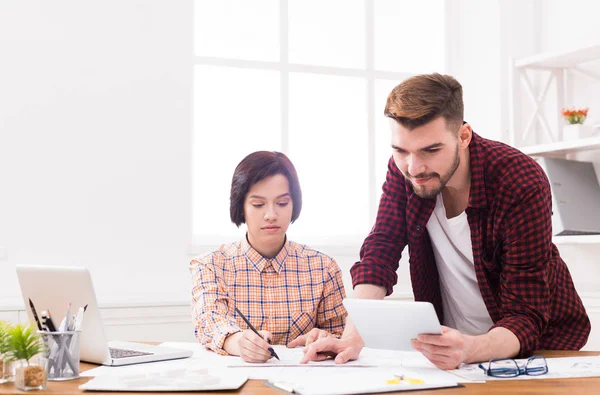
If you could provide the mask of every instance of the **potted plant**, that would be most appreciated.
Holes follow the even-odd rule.
[[[10,327],[10,325],[4,321],[0,321],[0,385],[8,381],[12,378],[12,368],[9,343],[8,341],[9,335],[8,331]]]
[[[563,140],[571,140],[580,138],[587,137],[587,131],[583,124],[587,117],[588,112],[589,108],[574,109],[576,108],[570,109],[562,108],[561,113],[565,122],[565,126],[563,128]]]
[[[46,365],[46,359],[44,354],[46,349],[41,337],[31,325],[15,325],[8,329],[8,343],[10,350],[9,352],[12,360],[16,361],[15,384],[18,389],[25,390],[45,389],[47,384]]]

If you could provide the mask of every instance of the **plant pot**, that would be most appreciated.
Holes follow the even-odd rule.
[[[41,355],[39,355],[28,361],[22,360],[16,362],[17,365],[15,371],[15,385],[18,389],[26,391],[33,390],[41,390],[46,389],[47,383],[47,375],[46,371],[47,359]]]
[[[593,134],[591,132],[591,128],[589,125],[579,124],[569,124],[563,126],[563,140],[566,141],[578,140],[579,139],[589,137]]]

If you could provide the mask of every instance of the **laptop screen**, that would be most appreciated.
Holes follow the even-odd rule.
[[[80,307],[87,306],[83,319],[82,331],[80,340],[81,350],[80,357],[82,361],[97,363],[104,363],[110,359],[108,346],[100,316],[90,273],[86,268],[72,267],[24,265],[17,265],[16,269],[25,307],[30,323],[35,326],[36,324],[29,301],[31,300],[39,318],[43,311],[49,312],[57,329],[66,315],[69,304],[71,304],[70,315],[75,315]]]

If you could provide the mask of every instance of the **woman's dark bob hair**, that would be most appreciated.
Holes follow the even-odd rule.
[[[266,178],[279,174],[285,176],[288,180],[290,192],[293,204],[293,208],[291,221],[292,223],[299,217],[302,206],[302,194],[296,170],[292,163],[286,155],[280,152],[258,151],[250,154],[241,161],[236,168],[233,175],[230,196],[230,213],[231,221],[238,227],[245,222],[244,215],[244,204],[246,196],[251,187],[255,184]]]

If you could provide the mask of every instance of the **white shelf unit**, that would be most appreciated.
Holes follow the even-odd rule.
[[[562,141],[562,128],[564,121],[560,110],[564,107],[568,80],[568,73],[577,73],[591,78],[600,81],[600,74],[580,66],[600,59],[600,45],[595,45],[566,52],[539,54],[525,58],[511,61],[509,72],[510,87],[509,96],[509,143],[513,146],[518,148],[525,154],[536,157],[556,157],[571,158],[578,152],[594,150],[600,150],[600,135],[568,141]],[[580,236],[553,236],[553,242],[558,245],[600,244],[600,235],[584,235]],[[557,107],[554,116],[554,127],[551,127],[542,110],[542,106],[553,81],[556,91]],[[523,129],[519,112],[521,88],[522,87],[533,102],[535,107],[525,129]],[[545,141],[539,144],[524,146],[522,141],[526,140],[537,120],[540,124],[544,133]],[[547,78],[538,93],[535,91],[528,75],[528,70],[546,71]],[[598,130],[599,124],[593,126],[594,130]]]
[[[581,235],[577,236],[574,235],[570,236],[553,236],[553,243],[557,245],[578,244],[600,244],[600,235]]]
[[[546,140],[550,142],[561,142],[563,133],[562,128],[564,122],[560,111],[565,105],[565,94],[568,82],[568,73],[575,73],[587,76],[600,82],[600,74],[580,66],[593,61],[600,60],[600,44],[588,47],[561,53],[550,53],[540,54],[517,60],[512,59],[509,69],[509,145],[521,148],[522,144],[532,130],[537,120],[540,124]],[[518,100],[522,86],[534,104],[534,110],[525,128],[522,129],[520,109],[522,103]],[[556,91],[557,104],[553,122],[554,128],[547,120],[542,108],[553,81]],[[547,71],[545,82],[537,93],[528,74],[527,70]]]
[[[565,68],[573,68],[580,64],[595,60],[600,58],[600,45],[596,45],[566,52],[554,53],[549,53],[539,54],[518,60],[515,61],[515,67],[522,68],[535,68],[542,69]]]
[[[550,143],[528,146],[520,148],[521,151],[526,154],[532,156],[566,156],[577,152],[600,149],[600,136],[596,136],[583,139],[569,141]]]

